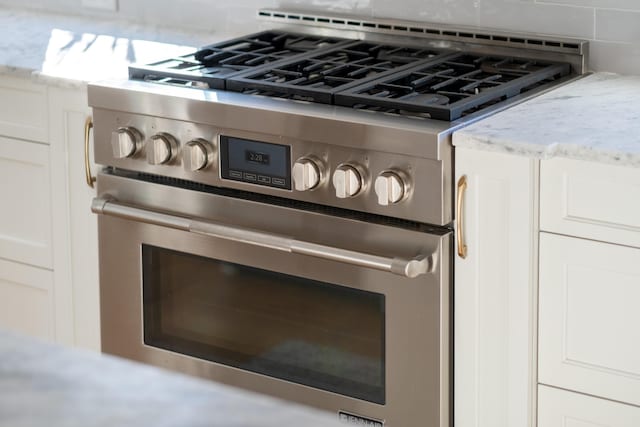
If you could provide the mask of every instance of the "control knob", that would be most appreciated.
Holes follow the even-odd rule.
[[[363,183],[362,175],[356,167],[346,164],[344,164],[337,167],[333,175],[333,183],[337,198],[347,198],[356,196],[362,189]]]
[[[204,139],[199,138],[187,142],[182,150],[183,154],[182,154],[184,166],[187,170],[194,171],[200,170],[206,167],[210,161],[210,152],[211,154],[210,144]]]
[[[152,136],[147,146],[147,160],[149,164],[156,165],[167,164],[171,159],[177,146],[177,143],[174,137],[166,133],[159,133]]]
[[[318,161],[304,156],[295,162],[292,169],[292,173],[295,191],[307,191],[313,189],[318,186],[321,180],[321,168]]]
[[[391,171],[383,171],[376,179],[374,185],[374,189],[377,196],[379,204],[384,206],[397,203],[404,199],[408,192],[406,181],[399,173]]]
[[[112,132],[111,139],[112,150],[114,158],[121,159],[131,157],[136,153],[141,144],[143,138],[141,133],[133,127],[120,127],[114,132]]]

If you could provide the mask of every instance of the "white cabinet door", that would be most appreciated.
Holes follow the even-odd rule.
[[[84,172],[84,123],[91,110],[87,107],[86,89],[62,89],[51,87],[49,91],[50,138],[54,203],[53,207],[54,221],[57,225],[54,231],[55,249],[55,275],[57,320],[60,326],[57,330],[58,341],[96,350],[100,349],[98,266],[97,219],[90,209],[92,199],[95,195],[95,191],[86,185]]]
[[[552,159],[541,162],[541,212],[540,216],[541,230],[631,246],[640,247],[640,168],[627,167],[567,159]]]
[[[539,386],[539,406],[538,427],[640,427],[640,408],[606,400],[545,386]]]
[[[540,365],[539,380],[543,383],[640,406],[640,249],[633,248],[545,233],[541,233],[540,248],[540,328],[539,355]]]
[[[47,103],[46,86],[34,84],[26,80],[4,76],[0,80],[0,135],[41,142],[47,142]]]
[[[456,255],[455,264],[454,375],[454,407],[455,427],[516,427],[535,426],[536,370],[536,313],[537,229],[536,206],[538,162],[529,158],[464,149],[456,149],[456,182],[465,174],[468,184],[464,200],[464,237],[469,251],[465,260]]]
[[[17,261],[39,267],[52,268],[52,234],[50,188],[49,151],[48,145],[0,137],[0,258]]]
[[[0,259],[0,328],[14,331],[40,338],[53,339],[53,321],[52,272],[48,270],[32,267],[21,264]]]

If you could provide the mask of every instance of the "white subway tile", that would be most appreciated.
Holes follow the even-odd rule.
[[[373,16],[381,18],[392,18],[426,22],[458,24],[459,25],[477,25],[477,12],[482,0],[398,0],[394,1],[386,0],[372,0],[373,12]]]
[[[640,12],[606,10],[596,9],[596,30],[595,39],[601,41],[605,41],[637,43],[640,42]]]
[[[640,1],[636,0],[535,0],[539,3],[560,4],[587,7],[592,7],[606,9],[611,9],[630,10],[635,11],[640,10]]]
[[[278,7],[283,8],[308,10],[320,12],[328,12],[352,14],[360,16],[372,16],[372,0],[280,0],[278,3]]]
[[[591,39],[594,35],[594,9],[590,8],[551,4],[543,4],[530,1],[496,0],[405,0],[392,2],[388,0],[373,0],[373,16],[388,17],[433,22],[469,25],[522,32],[546,34]]]
[[[479,9],[480,13],[478,21],[480,26],[500,28],[517,31],[556,35],[580,38],[592,39],[594,35],[594,10],[590,8],[523,2],[508,2],[501,0],[492,0],[487,2]]]
[[[593,71],[606,71],[629,75],[640,75],[640,46],[634,43],[619,43],[594,41],[596,42],[590,42],[590,51],[591,57],[589,63],[589,69]]]

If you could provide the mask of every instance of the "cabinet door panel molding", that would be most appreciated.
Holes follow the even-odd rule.
[[[640,249],[626,247],[545,233],[540,234],[540,382],[640,406],[640,311],[637,306],[640,299]]]

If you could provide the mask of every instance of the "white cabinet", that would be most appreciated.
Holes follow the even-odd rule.
[[[544,383],[640,406],[640,275],[640,249],[597,242],[545,233],[541,233],[540,246],[540,362],[539,381]]]
[[[463,217],[464,221],[463,233],[468,252],[466,259],[455,256],[454,378],[454,415],[456,427],[518,427],[535,426],[536,404],[536,315],[537,227],[536,208],[538,176],[538,162],[529,158],[458,148],[456,152],[456,182],[464,175],[467,180],[467,188],[463,198]]]
[[[541,214],[539,289],[539,335],[540,427],[567,426],[594,426],[627,427],[640,425],[640,311],[637,306],[640,299],[640,169],[565,159],[555,159],[541,162]]]
[[[538,427],[640,427],[640,408],[567,391],[545,386],[539,386],[539,408]]]
[[[14,331],[49,340],[54,338],[53,317],[53,287],[52,272],[48,270],[29,266],[23,264],[0,259],[0,306],[0,328]]]
[[[540,229],[546,231],[631,246],[640,247],[640,168],[623,167],[593,162],[565,159],[543,160],[541,167],[541,198]]]
[[[0,308],[0,327],[47,339],[55,340],[52,267],[53,263],[52,212],[50,178],[50,149],[47,136],[46,87],[13,78],[3,78],[0,82]]]
[[[56,301],[56,307],[60,309],[57,318],[60,323],[73,326],[71,330],[64,328],[58,332],[61,340],[74,343],[75,345],[96,350],[100,350],[98,265],[97,219],[90,209],[92,199],[95,195],[95,190],[90,188],[86,183],[84,172],[84,123],[90,113],[85,89],[73,89],[49,88],[49,110],[52,178],[54,199],[54,221],[59,225],[54,229],[55,253],[59,255],[54,257],[55,284],[60,296]],[[65,331],[72,331],[72,336],[64,335]]]
[[[7,328],[69,344],[100,350],[98,285],[97,234],[96,218],[89,210],[94,191],[86,186],[84,175],[84,122],[89,112],[86,100],[86,90],[82,88],[64,89],[35,84],[26,80],[3,77],[0,87],[0,319],[0,328]]]
[[[21,79],[4,76],[0,79],[0,135],[38,142],[46,143],[48,139],[47,116],[47,105],[46,86],[34,84]]]
[[[0,207],[0,258],[6,259],[44,268],[52,268],[52,233],[51,212],[49,156],[49,147],[43,144],[17,140],[0,136]]]

